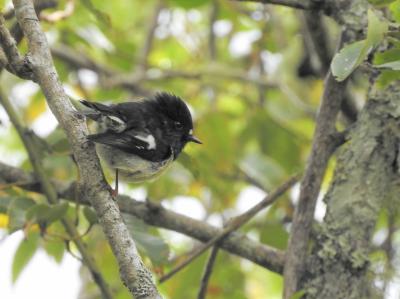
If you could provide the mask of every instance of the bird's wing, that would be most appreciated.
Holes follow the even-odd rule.
[[[120,133],[111,132],[107,132],[98,134],[89,135],[88,139],[94,142],[111,146],[118,149],[131,154],[134,154],[143,158],[150,161],[157,162],[162,161],[169,157],[172,153],[170,147],[164,144],[160,143],[156,143],[155,137],[151,134],[147,134],[139,133],[134,130],[127,130]]]
[[[89,109],[82,111],[85,116],[95,121],[100,125],[101,131],[105,131],[110,130],[116,132],[121,132],[127,128],[126,122],[124,118],[114,106],[108,106],[100,103],[96,103],[84,100],[79,101]]]

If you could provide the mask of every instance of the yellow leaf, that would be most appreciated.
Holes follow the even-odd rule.
[[[0,228],[7,228],[8,226],[9,220],[9,216],[6,214],[0,213]]]

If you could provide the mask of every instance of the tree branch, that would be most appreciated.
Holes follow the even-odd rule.
[[[269,194],[260,202],[254,206],[244,213],[230,220],[228,224],[224,228],[220,234],[214,237],[202,246],[193,251],[187,259],[177,266],[172,270],[159,279],[160,283],[166,281],[185,267],[209,248],[225,238],[231,233],[239,228],[246,223],[252,218],[260,211],[274,202],[298,181],[298,176],[294,176],[286,181],[274,191]]]
[[[66,133],[67,137],[71,144],[75,159],[77,163],[81,177],[82,196],[87,196],[95,210],[101,225],[119,265],[121,278],[135,298],[161,298],[152,280],[151,274],[145,267],[139,255],[134,242],[123,220],[116,203],[112,198],[93,145],[86,139],[87,130],[84,118],[74,109],[63,89],[54,66],[46,38],[42,31],[32,3],[28,0],[13,0],[16,16],[22,30],[28,41],[29,50],[32,56],[32,63],[35,76],[45,95],[50,108]]]
[[[256,2],[264,4],[268,4],[285,6],[300,9],[311,9],[313,4],[311,0],[235,0],[233,1],[246,2]]]
[[[207,242],[223,232],[223,229],[211,225],[174,212],[159,206],[155,209],[151,207],[146,203],[135,200],[127,196],[120,195],[117,199],[118,204],[122,212],[135,216],[150,225],[178,232],[196,239],[203,242]],[[284,253],[271,247],[256,242],[237,232],[233,232],[225,238],[219,242],[219,247],[231,253],[242,257],[270,270],[278,273],[282,273],[284,258]],[[41,187],[33,175],[15,167],[9,166],[0,162],[0,179],[7,185],[15,184],[19,185],[23,189],[39,193],[43,192]],[[76,198],[76,183],[68,184],[53,180],[52,183],[56,188],[59,196],[73,202],[77,202],[81,204],[89,204],[89,202],[83,197]],[[20,185],[21,181],[24,184]]]
[[[155,7],[153,14],[150,19],[149,25],[145,39],[143,44],[143,48],[141,49],[140,54],[137,60],[138,66],[138,71],[142,73],[146,71],[148,67],[148,57],[151,51],[153,44],[155,32],[157,28],[158,24],[158,19],[161,11],[164,7],[164,2],[163,0],[159,0]]]
[[[326,76],[329,70],[332,56],[332,52],[329,48],[328,33],[324,25],[321,13],[313,10],[303,12],[304,18],[304,24],[306,28],[305,36],[308,37],[306,50],[310,52],[310,56],[314,54],[319,59],[319,69],[318,71],[321,76]],[[344,98],[341,104],[341,111],[349,123],[354,123],[357,119],[358,110],[354,101],[347,88],[344,94]]]
[[[73,68],[78,69],[86,68],[98,73],[102,81],[104,87],[120,87],[144,95],[149,94],[149,90],[144,90],[140,85],[144,82],[148,82],[173,79],[182,79],[199,80],[206,78],[214,77],[240,81],[247,83],[253,84],[267,88],[277,88],[276,84],[265,76],[254,78],[247,73],[237,69],[227,68],[207,68],[195,71],[191,71],[164,69],[154,69],[153,72],[146,72],[142,74],[135,73],[123,73],[95,61],[83,53],[77,51],[65,45],[62,44],[57,46],[53,46],[51,49],[52,54],[57,58],[63,61]]]
[[[28,59],[24,59],[20,54],[17,48],[16,43],[14,39],[11,35],[5,24],[4,16],[0,13],[0,44],[8,61],[8,63],[5,67],[12,73],[24,79],[34,80],[34,79],[32,70]]]
[[[7,97],[0,88],[0,102],[4,108],[17,131],[28,153],[30,161],[36,174],[49,203],[51,204],[55,204],[59,201],[57,193],[50,181],[42,165],[40,154],[34,139],[35,138],[34,133],[27,130],[9,101]],[[82,257],[82,261],[88,268],[94,281],[98,286],[102,294],[105,299],[112,299],[113,297],[112,293],[109,287],[97,266],[91,255],[87,250],[85,245],[81,239],[76,238],[79,234],[71,220],[64,218],[60,220],[66,231],[77,247]]]
[[[285,283],[284,292],[284,299],[289,299],[297,290],[298,281],[306,259],[311,227],[314,217],[314,211],[320,188],[329,159],[336,147],[336,143],[333,137],[336,131],[335,124],[346,86],[346,81],[338,83],[329,71],[325,83],[325,88],[316,122],[316,126],[314,136],[311,153],[301,185],[298,205],[295,211],[287,251],[284,272]],[[346,33],[343,31],[339,48],[347,39]]]
[[[198,299],[205,299],[207,291],[209,280],[211,276],[218,252],[219,249],[218,246],[214,246],[211,251],[210,255],[207,261],[201,281],[200,286],[199,292],[197,298]]]

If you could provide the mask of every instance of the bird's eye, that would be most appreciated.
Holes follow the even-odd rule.
[[[178,129],[182,129],[183,127],[182,123],[178,121],[175,121],[174,124],[175,128]]]

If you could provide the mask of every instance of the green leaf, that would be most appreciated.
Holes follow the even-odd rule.
[[[400,1],[396,0],[398,1],[395,1],[389,6],[392,16],[396,22],[400,22]]]
[[[173,5],[174,5],[188,9],[198,7],[203,5],[209,2],[209,0],[189,0],[191,1],[185,0],[169,0],[168,2]]]
[[[367,43],[365,39],[357,42],[350,44],[341,49],[340,52],[335,55],[332,61],[331,68],[332,73],[338,82],[345,80],[359,65],[366,57],[369,50],[365,51]]]
[[[53,205],[42,204],[38,204],[32,207],[27,211],[26,216],[26,220],[32,222],[36,222],[44,225],[48,225],[64,217],[69,207],[68,203],[64,202],[65,203],[60,203]]]
[[[43,216],[45,216],[44,219],[45,220],[47,224],[49,224],[55,221],[60,220],[64,217],[67,212],[69,205],[67,202],[63,202],[65,203],[60,203],[53,205],[50,206],[50,210]]]
[[[6,213],[11,202],[12,202],[12,198],[10,197],[0,197],[0,213]]]
[[[245,174],[259,183],[267,189],[273,187],[275,183],[281,179],[285,174],[285,172],[280,165],[273,160],[265,156],[262,156],[258,154],[252,154],[245,157],[240,163],[240,167]]]
[[[156,264],[160,264],[167,261],[169,254],[169,248],[166,242],[160,237],[152,235],[148,232],[146,233],[134,231],[132,236],[136,242],[137,247],[145,252],[152,261],[152,262]]]
[[[368,23],[367,42],[368,46],[376,47],[382,40],[384,36],[388,30],[388,23],[385,21],[381,21],[371,8],[368,11]]]
[[[153,235],[150,232],[149,226],[147,225],[141,220],[131,215],[124,215],[124,219],[131,234],[133,238],[136,242],[139,249],[145,252],[152,262],[156,264],[160,264],[167,261],[169,254],[169,248],[167,243],[161,237]]]
[[[380,88],[381,89],[386,87],[391,83],[395,81],[400,80],[400,72],[398,71],[391,70],[387,69],[382,69],[382,73],[379,76],[376,83],[378,88]]]
[[[282,224],[276,222],[270,223],[272,222],[268,222],[264,224],[263,225],[262,230],[260,236],[260,241],[264,244],[272,246],[276,248],[284,250],[287,246],[288,238],[289,236],[287,232],[282,225]]]
[[[389,62],[400,60],[400,49],[399,47],[395,47],[387,50],[383,52],[379,52],[374,55],[373,63],[377,65],[383,64]]]
[[[305,290],[302,290],[298,291],[291,296],[290,299],[301,299],[305,294],[306,293]]]
[[[26,213],[28,209],[35,205],[35,203],[32,199],[25,197],[17,197],[13,199],[8,208],[9,222],[9,228],[10,232],[13,232],[19,229],[23,228],[26,222]]]
[[[14,256],[12,266],[12,282],[15,283],[22,271],[32,258],[37,249],[39,237],[40,236],[36,233],[30,234],[27,238],[22,240],[17,249]]]
[[[28,221],[34,223],[42,221],[42,217],[50,210],[50,206],[47,204],[36,204],[27,210],[25,217],[27,222]]]
[[[379,68],[391,69],[393,70],[400,71],[400,59],[399,61],[395,61],[382,64],[376,65],[374,65],[374,67]]]
[[[87,206],[86,205],[83,209],[83,213],[85,217],[91,226],[98,223],[98,219],[96,214],[93,209]]]
[[[368,0],[368,2],[372,4],[377,6],[381,6],[389,4],[396,1],[397,0]]]
[[[111,27],[111,20],[110,16],[106,13],[102,11],[95,7],[95,6],[91,0],[81,0],[82,4],[97,18],[97,20],[105,24],[106,25]]]
[[[44,242],[43,247],[48,255],[54,258],[54,259],[57,263],[61,263],[62,259],[64,255],[65,250],[65,246],[64,242],[56,240],[46,240],[46,242]]]
[[[331,67],[332,73],[336,78],[337,81],[343,81],[365,60],[370,51],[380,43],[388,29],[388,25],[386,21],[381,21],[376,15],[372,9],[368,9],[368,27],[367,38],[364,40],[358,41],[348,45],[341,49],[340,52],[335,55],[332,61]]]

